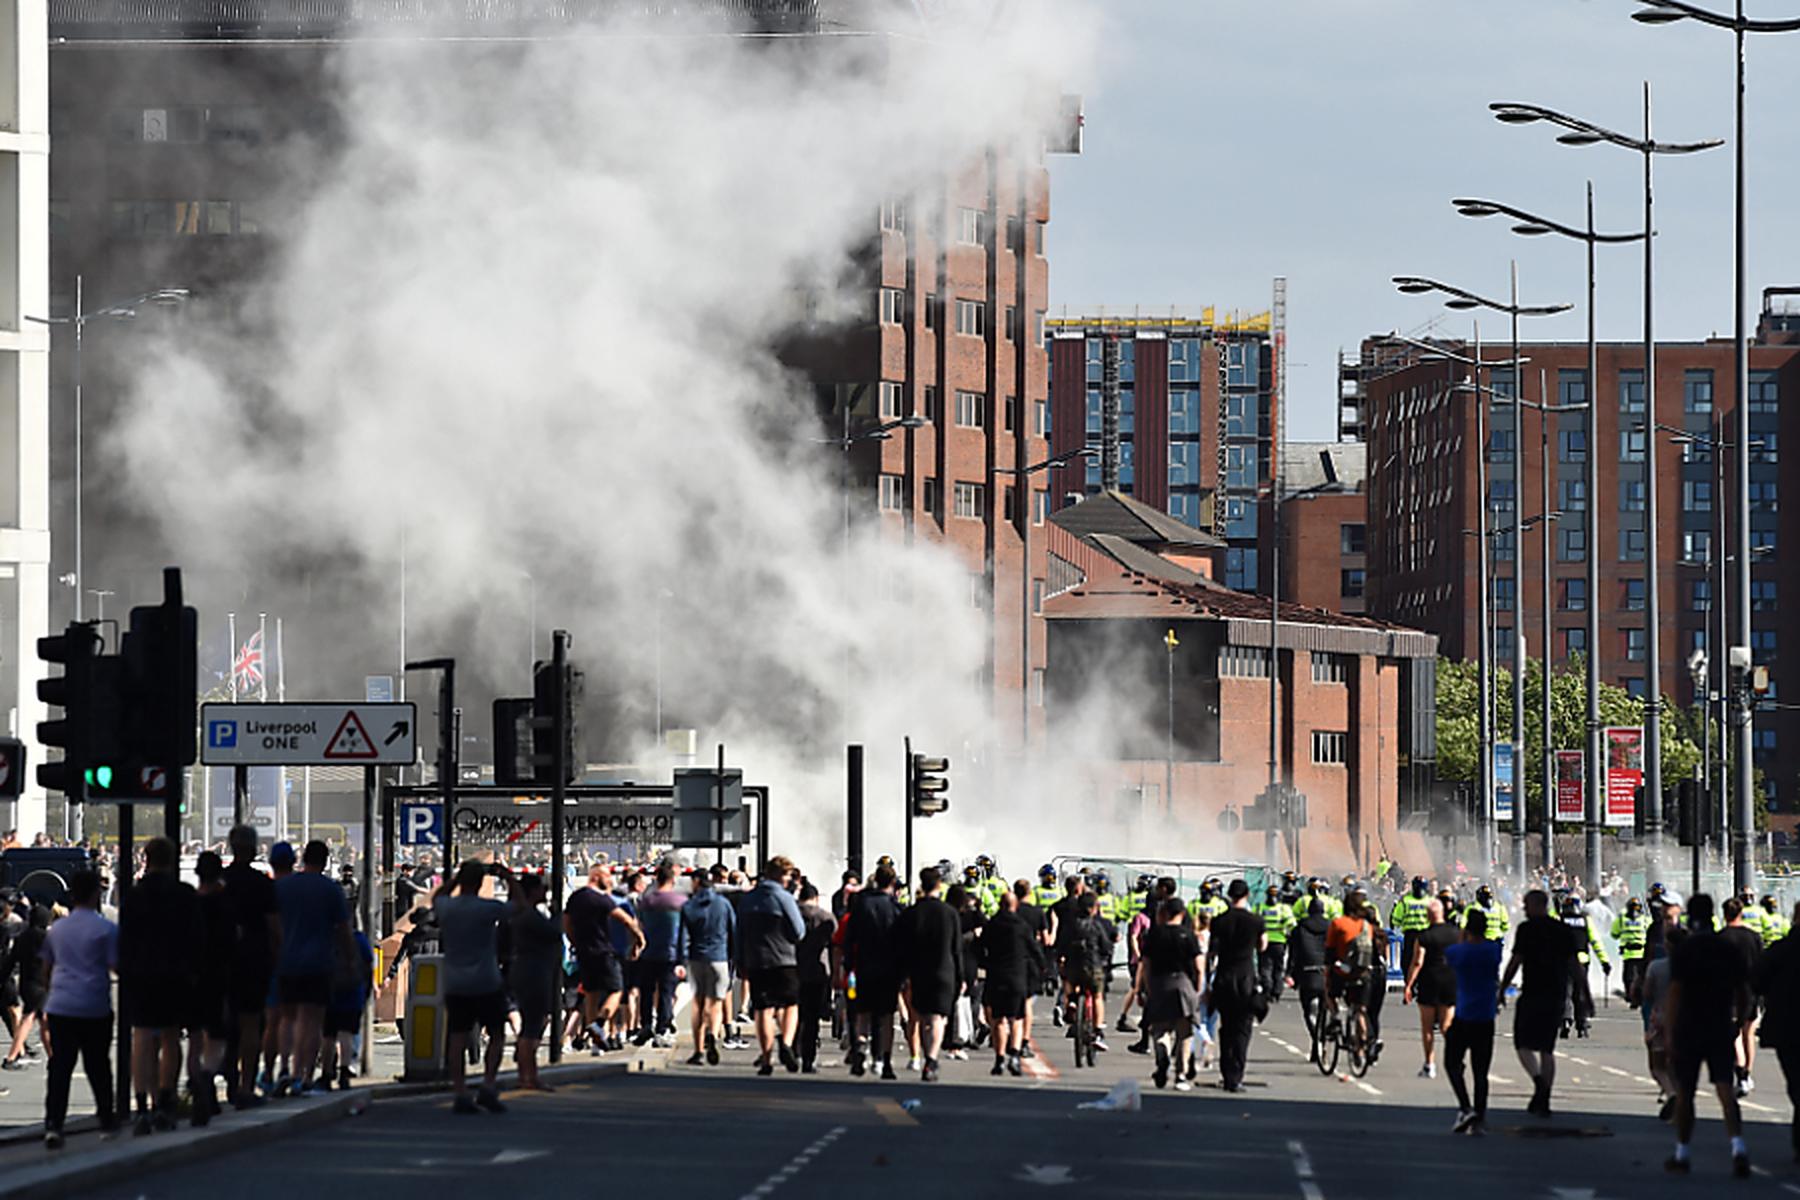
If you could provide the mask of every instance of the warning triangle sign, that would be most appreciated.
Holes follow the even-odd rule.
[[[326,759],[359,760],[371,760],[379,757],[379,752],[354,710],[348,710],[321,756]]]

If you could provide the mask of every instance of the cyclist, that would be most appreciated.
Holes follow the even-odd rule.
[[[1326,990],[1327,946],[1330,929],[1322,898],[1313,897],[1306,901],[1310,908],[1290,932],[1286,969],[1289,981],[1295,987],[1301,1004],[1303,1019],[1310,1035],[1314,1022],[1319,1018]]]
[[[1334,1025],[1338,1020],[1337,1002],[1346,999],[1351,1001],[1353,1011],[1361,1013],[1371,980],[1381,968],[1383,946],[1378,948],[1377,939],[1382,936],[1368,918],[1366,893],[1354,887],[1344,900],[1344,914],[1331,921],[1326,943],[1327,968],[1326,1020]],[[1365,1026],[1360,1032],[1366,1038],[1369,1032]]]
[[[1091,995],[1093,1004],[1092,1036],[1094,1049],[1107,1051],[1102,1032],[1105,1024],[1104,988],[1106,971],[1112,957],[1112,941],[1100,919],[1096,916],[1097,902],[1094,893],[1072,889],[1069,898],[1073,915],[1060,925],[1057,944],[1062,962],[1062,976],[1070,1003],[1070,1021],[1076,1017],[1075,1005],[1085,1004]],[[1077,1056],[1084,1049],[1077,1045]]]

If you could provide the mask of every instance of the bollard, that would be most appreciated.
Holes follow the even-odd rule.
[[[408,992],[404,1012],[404,1069],[402,1077],[407,1082],[435,1080],[444,1077],[445,1015],[443,989],[443,955],[432,954],[411,956]]]

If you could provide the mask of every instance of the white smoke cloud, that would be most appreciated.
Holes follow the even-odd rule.
[[[931,193],[990,149],[1031,156],[1098,34],[1087,0],[1035,0],[1029,5],[937,5],[935,38],[742,39],[662,27],[508,45],[372,42],[341,49],[334,68],[347,148],[308,179],[292,209],[272,212],[283,254],[246,303],[247,320],[268,334],[251,357],[226,338],[183,342],[142,373],[113,447],[130,486],[188,566],[277,574],[299,561],[363,601],[310,641],[366,644],[369,627],[392,621],[399,542],[407,545],[409,624],[414,651],[492,663],[523,659],[516,622],[525,573],[534,578],[544,622],[574,629],[590,692],[645,729],[644,740],[589,749],[646,761],[652,690],[660,673],[674,710],[705,715],[702,745],[723,739],[750,778],[775,787],[775,844],[821,867],[841,854],[840,725],[870,748],[870,855],[899,848],[900,735],[957,759],[952,819],[921,828],[920,861],[1016,846],[1009,872],[1084,834],[1056,835],[1045,787],[1021,779],[995,785],[963,755],[988,747],[1017,711],[971,686],[983,662],[986,618],[968,605],[968,565],[923,542],[908,548],[861,526],[843,559],[835,447],[820,445],[811,385],[782,366],[774,348],[802,317],[807,290],[853,278],[883,200]],[[822,295],[825,313],[873,299],[861,285]],[[171,460],[205,465],[171,474]]]

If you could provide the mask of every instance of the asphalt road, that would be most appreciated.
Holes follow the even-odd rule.
[[[1800,1170],[1792,1165],[1780,1072],[1772,1059],[1760,1066],[1748,1137],[1759,1174],[1749,1182],[1732,1182],[1715,1102],[1704,1101],[1691,1178],[1667,1178],[1660,1167],[1673,1139],[1654,1118],[1655,1092],[1644,1076],[1636,1016],[1619,1005],[1600,1015],[1593,1039],[1565,1043],[1552,1120],[1526,1117],[1524,1077],[1507,1044],[1497,1055],[1489,1137],[1452,1137],[1453,1102],[1445,1079],[1420,1079],[1416,1016],[1394,998],[1385,1015],[1387,1052],[1364,1081],[1323,1077],[1306,1061],[1302,1028],[1292,1000],[1280,1006],[1255,1038],[1248,1091],[1228,1096],[1211,1083],[1188,1094],[1155,1091],[1147,1081],[1149,1060],[1125,1053],[1123,1036],[1095,1070],[1074,1070],[1061,1031],[1039,1027],[1048,1070],[1024,1081],[990,1079],[991,1058],[946,1063],[940,1084],[856,1082],[834,1064],[818,1076],[753,1077],[749,1053],[732,1054],[720,1068],[685,1068],[567,1087],[552,1095],[511,1096],[506,1116],[458,1117],[442,1099],[381,1102],[363,1116],[205,1163],[154,1174],[98,1195],[149,1200],[297,1186],[345,1199],[443,1196],[447,1189],[532,1189],[546,1195],[586,1196],[619,1186],[689,1190],[710,1197],[835,1197],[866,1193],[1012,1197],[1065,1188],[1146,1197],[1210,1194],[1314,1200],[1423,1194],[1466,1200],[1531,1197],[1591,1200],[1708,1194],[1720,1186],[1745,1195],[1800,1196]],[[1122,1079],[1144,1079],[1140,1111],[1102,1112],[1079,1109]]]

